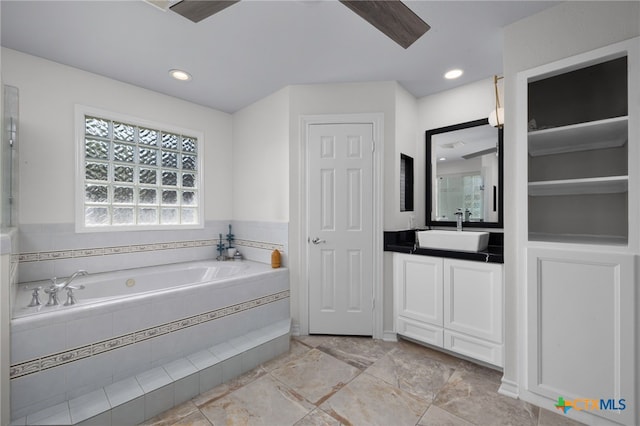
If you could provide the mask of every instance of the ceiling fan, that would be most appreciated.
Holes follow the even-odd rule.
[[[426,23],[400,0],[338,0],[401,46],[406,49],[431,28]],[[196,23],[238,2],[240,0],[182,0],[169,6],[169,9]]]

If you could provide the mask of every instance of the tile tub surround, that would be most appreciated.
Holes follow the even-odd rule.
[[[198,351],[227,341],[270,324],[289,318],[288,269],[273,270],[267,265],[260,265],[265,269],[258,274],[234,278],[204,286],[184,286],[169,294],[151,294],[141,300],[121,299],[123,303],[96,305],[61,311],[64,315],[39,314],[14,320],[12,324],[12,359],[11,376],[13,417],[20,417],[77,397],[123,379]],[[59,390],[54,395],[50,391],[52,386]]]
[[[498,394],[501,373],[404,340],[396,342],[380,342],[369,338],[318,336],[293,337],[288,353],[264,364],[235,379],[142,423],[147,426],[155,425],[172,426],[184,425],[255,424],[287,426],[322,425],[385,425],[410,426],[445,425],[462,426],[483,425],[576,426],[580,424],[551,407],[541,408]],[[346,374],[336,374],[336,369]]]
[[[240,375],[280,355],[288,352],[290,339],[290,320],[283,320],[190,355],[140,373],[69,400],[28,415],[13,420],[12,425],[23,425],[46,424],[67,425],[84,424],[124,426],[138,424],[155,416],[174,406],[178,406],[219,385],[231,381]]]
[[[281,253],[281,264],[286,267],[288,264],[288,222],[282,222],[234,221],[233,220],[232,225],[236,240],[236,244],[245,258],[265,263],[270,263],[271,257],[271,253],[274,249],[278,249]]]
[[[56,276],[61,277],[68,276],[78,269],[84,269],[94,273],[180,262],[199,260],[215,259],[217,255],[216,246],[220,233],[224,237],[228,232],[228,224],[232,224],[235,240],[234,244],[242,254],[245,259],[268,263],[272,249],[279,249],[284,255],[286,265],[288,246],[288,223],[258,222],[208,221],[203,229],[179,230],[165,230],[76,233],[74,224],[32,224],[22,225],[19,230],[20,252],[13,255],[20,263],[19,269],[21,282],[28,282],[42,280]]]

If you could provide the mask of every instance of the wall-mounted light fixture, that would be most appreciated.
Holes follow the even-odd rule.
[[[489,124],[494,127],[502,128],[504,124],[504,108],[501,107],[499,98],[498,85],[498,80],[505,78],[501,76],[494,75],[495,101],[495,109],[491,111],[488,117]]]

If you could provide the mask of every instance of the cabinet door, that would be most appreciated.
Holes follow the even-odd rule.
[[[444,259],[444,328],[500,344],[503,342],[503,293],[502,264],[486,263],[449,259]]]
[[[634,389],[635,365],[634,330],[634,256],[625,254],[541,248],[529,248],[527,254],[527,271],[528,386],[529,390],[554,400],[561,396],[567,401],[579,398],[614,400],[625,399],[628,404],[625,410],[595,410],[590,413],[626,424],[633,423],[635,394]]]
[[[442,271],[443,259],[434,257],[402,254],[394,254],[394,277],[396,317],[402,317],[442,327],[443,323],[442,292]]]

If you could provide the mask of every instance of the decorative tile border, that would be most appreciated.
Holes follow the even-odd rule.
[[[280,292],[225,307],[215,310],[184,318],[142,330],[136,331],[120,336],[107,339],[80,347],[12,365],[10,369],[10,379],[14,379],[56,367],[99,354],[124,347],[135,343],[147,340],[231,315],[284,299],[289,298],[289,290]]]
[[[284,245],[280,244],[261,242],[246,240],[240,240],[242,239],[234,241],[237,246],[242,246],[261,249],[272,251],[272,250],[277,249],[280,251],[284,251]]]
[[[21,253],[17,255],[13,255],[18,262],[25,263],[66,259],[101,256],[118,254],[147,252],[165,250],[204,247],[216,247],[218,240],[209,239],[205,240],[181,241],[157,243],[90,248],[69,250],[61,250],[41,252]],[[233,242],[236,247],[248,247],[262,249],[271,251],[277,249],[284,252],[284,245],[272,243],[238,239]]]

